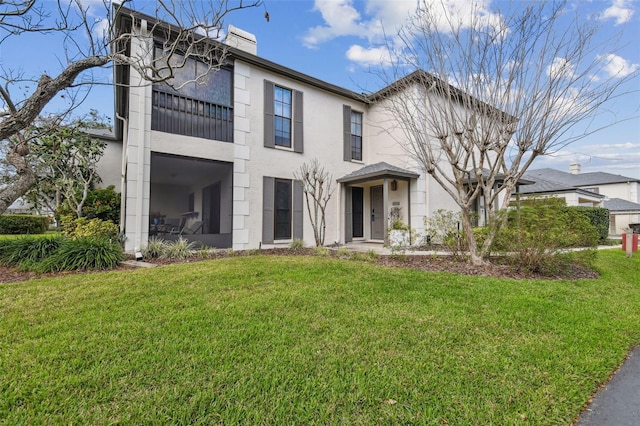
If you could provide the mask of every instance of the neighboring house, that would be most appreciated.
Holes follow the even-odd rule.
[[[197,233],[188,237],[218,248],[248,249],[300,239],[313,244],[313,231],[304,205],[302,187],[293,177],[301,165],[315,158],[332,175],[335,191],[326,209],[326,244],[356,240],[385,241],[391,211],[418,231],[424,228],[424,217],[439,209],[459,210],[449,195],[421,169],[381,125],[395,127],[386,118],[387,111],[376,101],[394,93],[382,95],[385,89],[370,97],[322,81],[257,56],[257,41],[253,35],[230,26],[225,43],[230,46],[228,64],[196,85],[187,85],[178,92],[165,84],[147,84],[132,67],[115,66],[116,100],[116,136],[122,140],[119,151],[110,145],[110,182],[122,172],[123,209],[127,252],[145,247],[149,236],[159,233],[166,239],[176,239],[185,230]],[[116,20],[117,30],[136,34],[128,48],[130,55],[147,55],[150,62],[160,34],[148,34],[147,25],[153,19],[123,8]],[[200,63],[189,59],[186,66],[177,70],[177,78],[192,79]]]
[[[525,178],[534,181],[534,184],[521,187],[520,194],[524,196],[551,196],[564,198],[569,206],[581,205],[607,208],[610,213],[610,235],[622,235],[628,228],[630,223],[640,223],[640,180],[628,177],[601,172],[580,173],[580,164],[572,164],[569,172],[548,168],[527,171]]]

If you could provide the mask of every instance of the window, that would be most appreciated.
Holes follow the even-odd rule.
[[[303,238],[303,195],[302,182],[295,180],[285,179],[263,176],[263,222],[262,243],[272,243],[276,240],[280,240],[299,239]]]
[[[588,188],[584,188],[585,191],[591,192],[597,194],[599,194],[599,187],[590,187]]]
[[[303,96],[302,92],[279,86],[272,82],[265,80],[264,93],[264,146],[270,148],[280,147],[293,148],[294,152],[303,153]]]
[[[351,111],[351,159],[361,161],[362,159],[362,113],[353,111]]]
[[[289,180],[275,179],[274,218],[274,239],[291,239],[292,197],[291,181]]]
[[[287,147],[291,147],[291,130],[292,94],[291,90],[275,86],[274,93],[274,125],[275,145]]]
[[[363,113],[352,110],[350,106],[346,105],[343,105],[343,129],[344,133],[343,146],[343,157],[344,161],[362,161],[363,158],[362,153],[363,147],[362,142],[363,120]]]

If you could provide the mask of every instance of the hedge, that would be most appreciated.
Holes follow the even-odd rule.
[[[0,234],[42,234],[47,230],[49,222],[49,218],[44,216],[32,215],[4,214],[0,216]]]
[[[596,227],[599,237],[600,241],[604,241],[608,238],[609,230],[609,210],[605,208],[599,207],[588,207],[577,206],[568,208],[574,209],[588,217],[592,225]]]

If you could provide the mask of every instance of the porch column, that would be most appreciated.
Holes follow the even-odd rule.
[[[384,237],[384,241],[386,245],[388,242],[388,228],[389,200],[389,179],[384,177],[383,184],[383,211]]]

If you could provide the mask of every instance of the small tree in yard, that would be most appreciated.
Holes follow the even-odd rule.
[[[307,209],[314,233],[315,242],[316,246],[323,246],[325,241],[326,221],[326,207],[333,193],[331,186],[332,177],[319,163],[318,159],[314,159],[309,163],[304,163],[297,172],[294,173],[294,177],[302,183]]]
[[[59,48],[60,67],[57,75],[25,75],[20,63],[12,64],[3,62],[0,71],[0,151],[6,160],[0,167],[0,214],[31,188],[37,177],[27,158],[31,150],[31,135],[29,129],[43,113],[44,108],[55,98],[68,102],[64,108],[47,116],[48,120],[60,123],[85,99],[86,89],[96,84],[105,84],[108,77],[98,75],[102,68],[117,66],[125,66],[136,72],[148,83],[164,82],[177,88],[198,81],[203,76],[220,68],[227,61],[228,49],[225,44],[212,41],[220,36],[224,17],[231,12],[261,5],[261,0],[236,1],[220,0],[198,0],[141,2],[145,15],[139,15],[125,8],[134,4],[133,0],[123,0],[118,3],[107,1],[58,0],[54,1],[15,0],[0,2],[0,49],[13,43],[19,46],[24,43],[25,35],[42,36],[41,41],[48,47]],[[166,40],[157,48],[153,63],[144,58],[127,54],[130,44],[140,40],[154,40]],[[176,82],[174,70],[183,68],[191,58],[204,63],[193,80]],[[117,17],[133,24],[116,28]]]
[[[399,40],[390,51],[396,56],[391,71],[382,75],[388,88],[375,95],[401,135],[396,137],[399,143],[454,200],[460,208],[462,228],[473,264],[483,264],[496,233],[505,220],[496,217],[496,210],[506,208],[519,180],[536,157],[555,151],[593,131],[579,129],[578,125],[594,115],[605,102],[615,97],[622,85],[638,74],[637,66],[613,68],[616,56],[610,53],[616,42],[607,39],[606,45],[596,43],[598,21],[583,22],[571,17],[563,2],[513,2],[510,10],[493,12],[483,9],[484,2],[469,3],[469,10],[457,10],[450,1],[421,1],[417,12],[399,34]],[[489,229],[482,245],[478,245],[473,235],[473,211],[481,197],[487,210]]]
[[[30,127],[32,133],[42,135],[32,138],[30,153],[27,159],[36,177],[36,181],[26,197],[36,208],[45,207],[56,213],[63,202],[67,204],[76,217],[82,217],[84,206],[90,191],[95,185],[101,181],[97,173],[97,164],[103,154],[106,144],[88,134],[87,129],[108,127],[98,117],[96,112],[91,112],[88,118],[77,119],[65,124],[60,124],[46,120],[41,120],[34,126]]]

